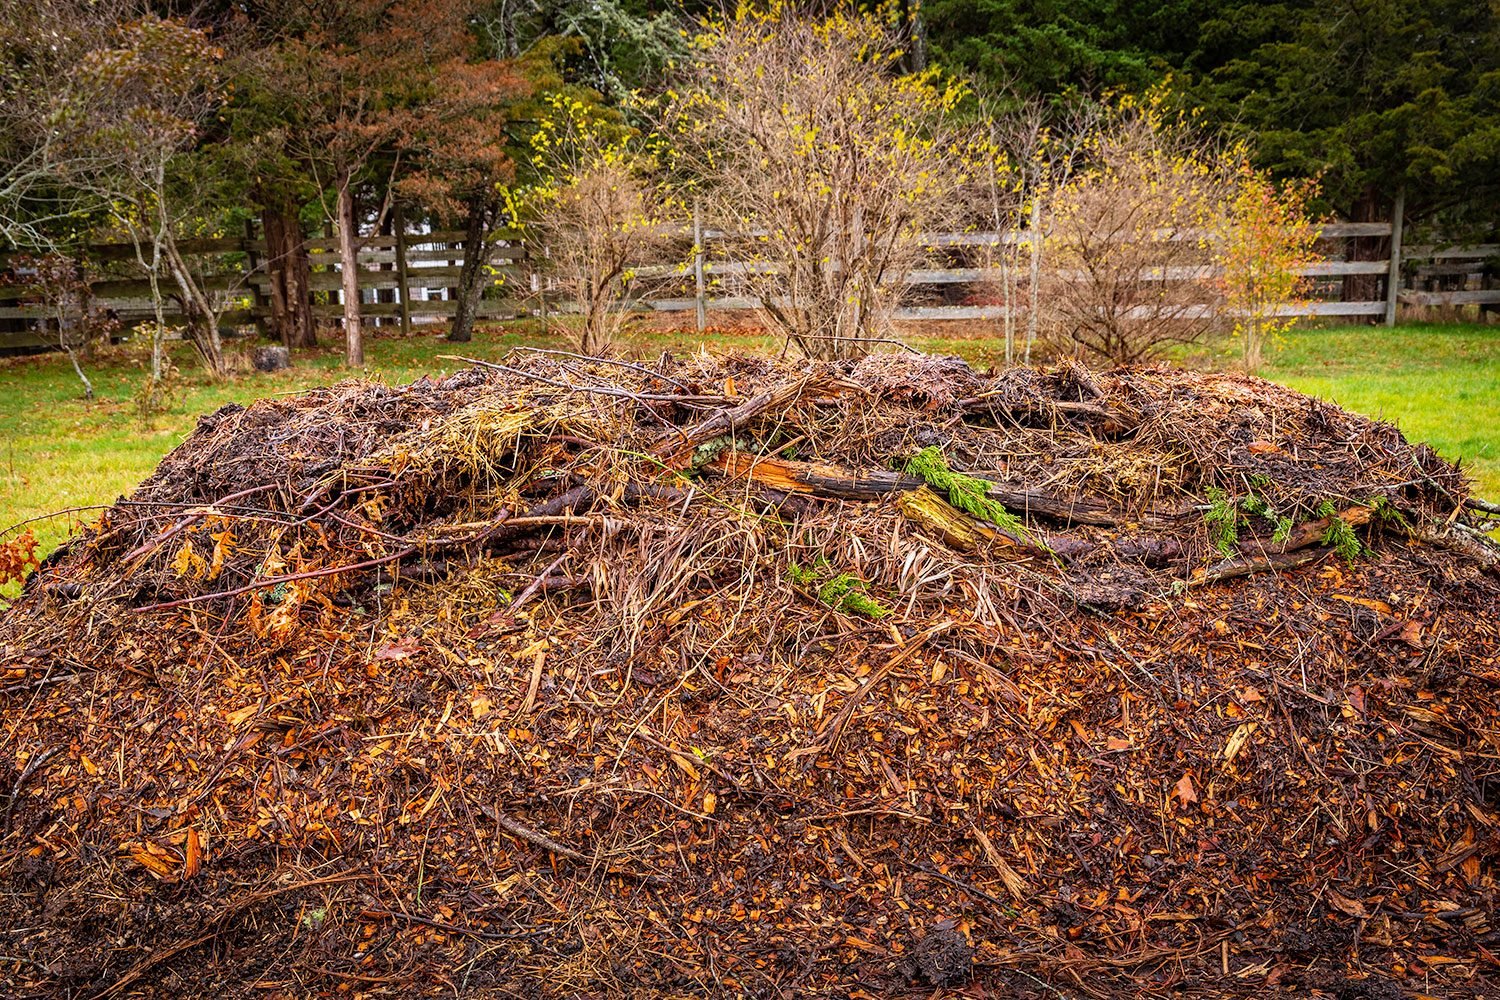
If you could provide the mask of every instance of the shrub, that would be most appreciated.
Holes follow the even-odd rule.
[[[683,92],[669,94],[662,120],[675,166],[701,197],[707,224],[723,232],[717,243],[745,268],[736,280],[759,299],[765,320],[791,345],[812,358],[856,356],[890,334],[891,314],[923,249],[922,233],[947,227],[963,213],[977,148],[971,132],[955,126],[954,110],[966,91],[933,71],[903,75],[898,66],[900,50],[896,33],[878,17],[840,5],[824,20],[812,20],[781,3],[703,22]]]

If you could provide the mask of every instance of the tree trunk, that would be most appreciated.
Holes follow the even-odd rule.
[[[218,317],[185,260],[181,255],[169,230],[164,230],[162,253],[169,272],[178,286],[186,326],[193,343],[210,372],[217,377],[227,372],[218,325]]]
[[[357,240],[351,184],[349,178],[343,178],[337,188],[337,223],[340,264],[347,367],[364,367],[364,349],[361,325],[361,315],[357,261]]]
[[[288,348],[316,347],[316,329],[309,296],[310,278],[309,258],[295,207],[284,201],[262,210],[261,218],[267,249],[267,268],[273,332]]]
[[[1343,280],[1342,299],[1347,302],[1365,302],[1381,300],[1381,277],[1377,275],[1346,275]],[[1378,261],[1388,259],[1390,241],[1388,237],[1350,237],[1346,240],[1348,261]],[[1372,185],[1366,187],[1351,208],[1349,222],[1381,222],[1383,204],[1378,188]],[[1374,323],[1378,317],[1366,317],[1365,322]]]
[[[472,328],[484,290],[484,272],[489,256],[498,214],[498,194],[477,195],[470,200],[464,240],[464,259],[459,282],[455,316],[447,338],[450,342],[468,342],[472,340]]]

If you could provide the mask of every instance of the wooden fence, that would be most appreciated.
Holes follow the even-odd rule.
[[[1340,260],[1334,255],[1302,271],[1315,285],[1311,300],[1286,307],[1285,314],[1380,319],[1392,325],[1399,306],[1500,308],[1494,261],[1500,257],[1500,245],[1465,247],[1403,247],[1400,211],[1392,222],[1328,224],[1320,236],[1336,249],[1353,238],[1382,239],[1390,250],[1378,260]],[[409,328],[415,323],[440,321],[455,314],[454,294],[464,260],[463,233],[452,231],[365,237],[358,255],[363,316]],[[925,239],[941,266],[922,267],[908,276],[913,292],[896,318],[916,320],[982,320],[1003,318],[1006,309],[986,300],[984,292],[1004,276],[1000,268],[962,265],[1001,245],[1022,246],[1031,242],[1029,231],[931,234]],[[715,233],[683,229],[684,253],[699,250],[687,263],[643,269],[659,278],[656,292],[632,304],[637,308],[694,313],[699,329],[713,310],[754,310],[760,305],[746,287],[746,276],[766,266],[713,258]],[[185,256],[194,261],[228,328],[263,323],[269,313],[264,241],[249,237],[189,240],[180,244]],[[510,318],[548,309],[548,291],[530,267],[514,233],[489,259],[487,275],[494,286],[480,305],[480,318]],[[96,305],[110,310],[127,326],[153,318],[149,283],[141,277],[134,246],[94,246],[88,253],[103,273],[92,287]],[[315,317],[331,322],[342,314],[336,240],[316,237],[307,241],[311,265],[310,286]],[[0,286],[0,348],[47,345],[48,337],[38,330],[41,309],[23,303],[20,288]],[[1341,296],[1344,278],[1367,275],[1379,295],[1349,302]],[[1204,277],[1211,269],[1168,269],[1156,276],[1165,281]],[[175,303],[169,303],[169,321],[179,316]]]

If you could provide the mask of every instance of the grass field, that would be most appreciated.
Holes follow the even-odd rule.
[[[348,376],[334,350],[300,354],[294,370],[270,375],[248,374],[216,384],[198,373],[189,356],[179,358],[187,384],[174,407],[143,428],[131,401],[144,376],[139,358],[125,351],[91,365],[97,399],[87,403],[67,362],[57,355],[0,360],[0,530],[22,520],[74,508],[86,508],[33,525],[44,548],[49,550],[83,520],[148,476],[161,457],[190,433],[197,416],[223,405],[335,382]],[[1484,496],[1500,499],[1500,326],[1426,325],[1392,329],[1360,327],[1298,331],[1274,353],[1266,377],[1334,401],[1352,410],[1395,421],[1410,438],[1429,441],[1444,457],[1462,460]],[[480,332],[472,345],[451,345],[431,334],[373,337],[367,347],[371,378],[397,383],[462,367],[437,355],[460,353],[493,360],[517,345],[557,346],[536,324],[522,323]],[[998,361],[995,342],[970,337],[915,339],[915,347],[963,355],[979,365]],[[657,334],[634,345],[643,353],[696,349],[706,338],[696,334]],[[755,350],[768,346],[763,337],[720,332],[705,340],[710,349]],[[1189,360],[1196,364],[1231,365],[1231,356],[1207,349]]]

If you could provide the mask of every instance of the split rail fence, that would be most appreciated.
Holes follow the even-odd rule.
[[[1392,222],[1331,223],[1321,231],[1331,255],[1301,272],[1314,281],[1311,299],[1285,307],[1285,314],[1378,319],[1394,324],[1398,306],[1500,309],[1500,282],[1496,279],[1500,245],[1459,247],[1403,246],[1400,210]],[[440,321],[454,315],[456,290],[464,260],[463,233],[452,231],[365,237],[358,255],[362,315],[410,329],[414,323]],[[910,303],[895,314],[901,320],[979,320],[1003,318],[1005,310],[986,295],[1006,272],[993,266],[964,266],[1002,246],[1023,247],[1032,239],[1028,231],[931,234],[926,242],[934,248],[934,259],[951,265],[920,268],[909,275]],[[635,308],[692,312],[701,330],[712,311],[758,309],[759,303],[745,287],[745,275],[765,266],[713,258],[715,233],[683,229],[686,263],[640,269],[657,277],[656,291],[630,304]],[[199,267],[205,288],[223,311],[220,324],[229,329],[264,323],[270,313],[265,242],[250,237],[186,240],[179,247]],[[515,233],[486,261],[492,285],[478,309],[479,318],[512,318],[565,307],[536,275]],[[88,254],[103,274],[91,287],[95,306],[110,311],[127,327],[153,318],[149,284],[141,275],[133,245],[92,246]],[[306,241],[312,268],[309,287],[315,317],[331,323],[342,313],[336,240],[315,237]],[[42,308],[24,303],[20,288],[0,286],[0,348],[43,346],[55,342],[41,326]],[[1380,239],[1387,250],[1381,259],[1336,259],[1353,238]],[[1368,275],[1371,280],[1351,284],[1377,293],[1351,302],[1342,297],[1346,278]],[[1204,277],[1202,269],[1162,273],[1161,280]],[[180,318],[176,304],[168,301],[167,320]]]

